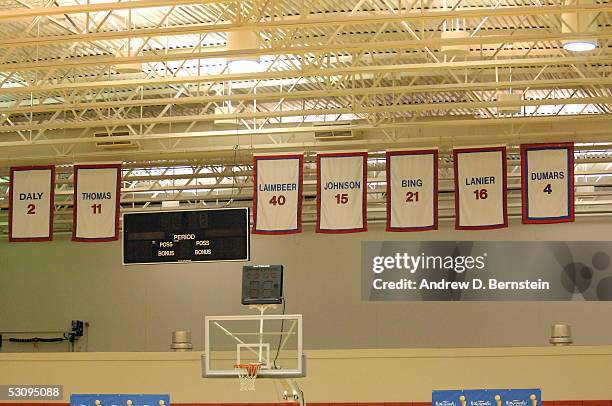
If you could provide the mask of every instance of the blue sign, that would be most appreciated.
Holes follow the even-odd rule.
[[[483,389],[481,390],[440,390],[432,392],[432,406],[541,406],[541,389]]]
[[[132,394],[72,394],[70,397],[70,405],[73,406],[170,406],[170,396],[162,394],[156,395]]]

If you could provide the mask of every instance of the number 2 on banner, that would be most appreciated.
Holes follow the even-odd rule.
[[[35,215],[36,213],[36,206],[33,204],[28,204],[27,209],[27,210],[26,214],[31,215]]]
[[[488,194],[487,189],[477,189],[472,192],[476,195],[476,200],[483,200],[488,198]]]
[[[348,202],[348,194],[338,194],[334,196],[336,198],[337,204],[347,204]]]
[[[101,214],[101,204],[93,204],[93,205],[89,207],[91,207],[93,211],[93,214]]]
[[[286,197],[283,195],[279,195],[278,197],[276,196],[271,196],[273,197],[269,200],[269,204],[274,205],[272,206],[280,205],[284,205],[286,202]]]
[[[544,192],[550,195],[552,192],[552,188],[551,184],[547,184],[545,188],[543,189],[543,193]]]

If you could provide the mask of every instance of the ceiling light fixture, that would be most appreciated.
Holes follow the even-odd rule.
[[[561,30],[563,34],[587,34],[596,32],[597,28],[597,24],[594,20],[597,18],[596,13],[587,11],[582,11],[578,12],[569,12],[561,14],[562,24]],[[598,47],[598,41],[594,38],[590,39],[578,38],[571,38],[562,41],[562,46],[566,51],[575,52],[585,52],[592,51]],[[594,0],[566,0],[565,4],[570,5],[585,6],[594,4]]]
[[[235,31],[227,33],[226,46],[226,51],[235,51],[239,52],[244,51],[255,50],[260,48],[260,40],[259,33],[252,31],[246,30],[244,31]],[[227,58],[229,73],[233,74],[240,73],[250,73],[259,71],[259,66],[260,60],[259,56],[247,56],[236,55]]]

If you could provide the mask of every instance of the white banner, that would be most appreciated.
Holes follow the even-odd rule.
[[[570,222],[574,221],[574,166],[573,143],[565,143],[561,144],[531,144],[521,145],[522,203],[523,223],[547,223]]]
[[[387,207],[387,231],[420,231],[437,229],[438,218],[437,214],[438,198],[438,152],[436,148],[426,150],[394,151],[386,151]]]
[[[10,169],[9,236],[9,241],[51,241],[53,237],[53,224],[55,177],[55,166],[33,166],[31,167],[14,167]]]
[[[367,231],[366,208],[367,152],[352,152],[350,153],[325,153],[317,155],[317,226],[316,231],[320,233],[345,233]]]
[[[506,146],[499,147],[471,148],[453,149],[454,161],[455,191],[456,229],[490,229],[507,227],[507,179]]]
[[[74,184],[73,228],[72,241],[98,242],[118,240],[119,236],[119,227],[121,172],[121,164],[102,164],[98,165],[74,165]]]
[[[301,233],[302,227],[303,155],[263,155],[254,157],[254,176],[255,182],[253,202],[253,209],[254,223],[252,232],[256,234],[282,234]]]

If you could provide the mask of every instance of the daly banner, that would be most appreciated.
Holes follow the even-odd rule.
[[[379,301],[401,300],[412,301],[612,301],[612,243],[604,241],[551,242],[533,241],[526,242],[504,241],[362,241],[362,300]]]
[[[437,229],[438,218],[437,214],[438,204],[438,149],[429,149],[427,150],[393,151],[386,151],[387,207],[387,222],[386,227],[387,231],[420,231]]]
[[[432,391],[432,406],[541,406],[541,389],[478,389],[476,390],[436,390]]]
[[[570,222],[574,221],[574,152],[573,143],[565,143],[563,144],[533,144],[521,145],[522,204],[522,217],[523,223],[549,223]]]
[[[507,195],[506,146],[498,147],[470,148],[453,149],[454,165],[455,193],[455,203],[456,217],[455,228],[459,230],[474,230],[491,229],[507,227]]]
[[[14,167],[10,169],[9,231],[9,241],[13,242],[24,241],[51,241],[53,236],[54,193],[55,185],[55,166],[32,166],[30,167]]]
[[[120,191],[121,183],[121,164],[106,164],[88,165],[74,165],[74,196],[72,241],[97,242],[119,240]]]
[[[254,157],[254,177],[255,181],[253,203],[253,211],[254,223],[252,232],[256,234],[284,234],[301,233],[302,227],[303,155],[259,155]]]
[[[316,233],[346,233],[367,231],[366,210],[367,152],[351,152],[349,153],[329,153],[317,154],[317,216]]]

